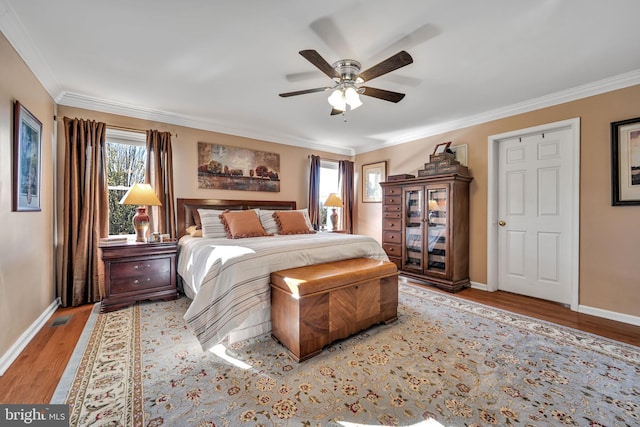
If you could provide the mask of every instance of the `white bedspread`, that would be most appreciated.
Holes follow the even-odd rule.
[[[270,273],[289,268],[360,257],[389,260],[378,241],[367,236],[332,233],[317,233],[317,234],[262,237],[239,239],[210,239],[185,236],[179,242],[178,274],[182,277],[185,294],[193,300],[184,317],[196,335],[203,349],[209,349],[228,337],[233,342],[271,332],[270,315]]]

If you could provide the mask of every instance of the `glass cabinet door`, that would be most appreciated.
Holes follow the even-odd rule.
[[[429,188],[426,190],[427,214],[427,247],[426,270],[434,272],[446,273],[446,250],[448,237],[447,232],[448,228],[447,219],[447,214],[448,194],[447,187],[442,187],[438,188]]]
[[[403,269],[416,270],[422,272],[423,268],[424,228],[425,221],[424,202],[424,187],[416,187],[414,188],[406,188],[404,191],[405,216],[404,221],[404,239],[405,243],[403,257]]]

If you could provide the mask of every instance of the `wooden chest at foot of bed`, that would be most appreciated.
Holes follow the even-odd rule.
[[[358,258],[289,269],[271,273],[271,309],[272,335],[286,347],[296,361],[300,362],[321,352],[323,347],[338,339],[344,338],[382,322],[388,323],[397,319],[398,294],[398,273],[395,263],[364,258]]]

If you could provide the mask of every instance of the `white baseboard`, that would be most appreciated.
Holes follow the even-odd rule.
[[[7,352],[0,357],[0,376],[2,376],[11,365],[18,357],[24,349],[51,317],[55,312],[61,303],[60,298],[56,298],[19,338],[9,349]]]
[[[602,309],[598,308],[591,307],[583,305],[579,305],[577,311],[581,313],[595,316],[629,324],[640,326],[640,317],[625,314]]]
[[[583,305],[579,305],[577,311],[580,313],[591,315],[598,317],[633,325],[640,326],[640,317],[625,314]],[[488,289],[486,284],[471,281],[471,288],[487,291]]]
[[[471,281],[470,282],[470,287],[476,289],[482,290],[484,291],[488,291],[487,285],[482,283]]]

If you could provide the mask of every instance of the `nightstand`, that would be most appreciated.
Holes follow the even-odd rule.
[[[99,246],[104,264],[104,297],[101,304],[101,312],[109,312],[127,306],[137,301],[153,299],[169,300],[178,298],[176,283],[176,260],[177,246],[176,242],[148,243],[127,242],[122,244],[105,244]]]

